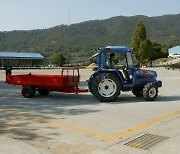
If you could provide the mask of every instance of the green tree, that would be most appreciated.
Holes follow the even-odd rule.
[[[145,64],[149,62],[152,54],[153,48],[152,42],[148,39],[149,40],[141,41],[140,46],[139,52],[140,54],[139,59],[142,64]]]
[[[168,49],[166,48],[162,48],[162,56],[163,58],[167,58],[169,54],[168,51]]]
[[[152,43],[152,52],[151,52],[149,60],[152,61],[156,59],[164,57],[162,50],[162,45],[161,44],[154,41]]]
[[[167,57],[167,53],[166,51],[162,49],[162,45],[154,41],[150,41],[150,40],[146,38],[146,29],[142,21],[139,21],[134,33],[133,37],[132,38],[131,46],[134,50],[134,54],[138,65],[145,64],[156,59],[160,58]]]
[[[146,44],[147,46],[146,34],[146,30],[145,26],[142,21],[139,21],[134,33],[132,38],[131,47],[133,48],[135,57],[138,63],[138,64],[142,63],[143,57],[144,59],[143,55],[146,55],[144,54],[142,55],[142,52],[146,51],[144,49],[148,47],[145,47]],[[141,48],[142,46],[143,48],[142,50]]]
[[[52,64],[54,64],[58,66],[63,66],[65,64],[66,58],[62,55],[64,54],[58,53],[54,53],[50,58],[51,65]]]

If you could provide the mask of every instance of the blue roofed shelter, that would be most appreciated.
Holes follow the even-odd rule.
[[[0,67],[4,67],[7,63],[10,63],[12,67],[13,66],[29,66],[27,67],[32,66],[30,67],[40,65],[44,62],[43,61],[44,57],[39,53],[35,53],[21,52],[12,52],[4,51],[0,51]]]

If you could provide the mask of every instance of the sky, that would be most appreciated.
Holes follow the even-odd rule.
[[[48,28],[64,24],[67,25],[71,24],[78,23],[90,20],[96,20],[107,19],[116,16],[130,16],[139,15],[154,16],[158,16],[170,14],[180,14],[180,0],[0,0],[0,31],[25,30],[39,29]]]

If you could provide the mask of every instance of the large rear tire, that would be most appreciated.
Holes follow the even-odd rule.
[[[22,89],[22,95],[26,98],[30,98],[34,97],[35,93],[36,92],[34,87],[30,86],[23,86]]]
[[[95,79],[98,74],[99,76],[99,72],[96,72],[90,76],[89,80],[87,80],[88,84],[89,91],[93,94],[92,90],[92,86],[93,82]]]
[[[143,95],[145,100],[150,101],[154,101],[156,98],[158,94],[158,88],[155,84],[151,83],[149,83],[145,85],[143,89]]]
[[[92,92],[94,96],[100,100],[100,101],[105,102],[115,101],[119,95],[120,93],[121,88],[121,84],[116,76],[113,74],[107,73],[109,74],[104,73],[103,74],[99,74],[95,79],[92,84]]]

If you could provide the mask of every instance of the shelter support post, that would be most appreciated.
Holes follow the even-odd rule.
[[[20,59],[18,59],[18,64],[16,65],[20,67]]]
[[[3,57],[1,60],[1,67],[3,67]]]

